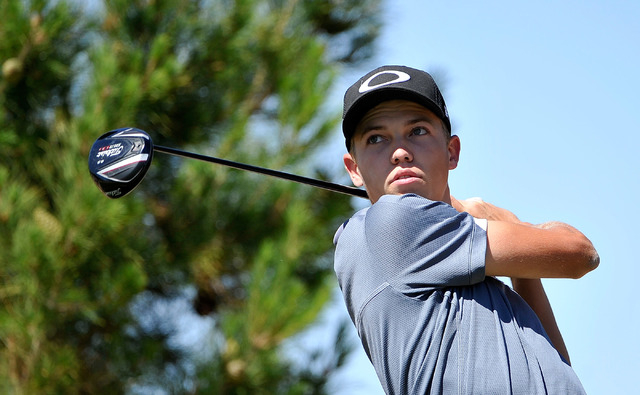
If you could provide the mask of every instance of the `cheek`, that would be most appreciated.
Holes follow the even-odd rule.
[[[364,160],[359,167],[359,173],[363,181],[367,187],[374,187],[379,181],[382,171],[379,166],[375,161],[368,161]]]

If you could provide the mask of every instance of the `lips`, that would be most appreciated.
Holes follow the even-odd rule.
[[[411,181],[411,179],[415,179],[420,177],[418,175],[416,172],[406,169],[397,170],[392,179],[392,183],[396,183],[397,182],[402,183]]]

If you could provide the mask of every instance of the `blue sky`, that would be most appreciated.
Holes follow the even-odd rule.
[[[338,97],[359,76],[380,64],[401,64],[432,71],[440,77],[455,132],[462,138],[462,153],[459,167],[449,176],[452,193],[459,198],[476,196],[512,211],[524,221],[535,223],[555,220],[569,223],[586,233],[601,255],[601,267],[578,280],[543,280],[578,376],[589,394],[634,393],[637,389],[635,375],[638,367],[640,311],[637,294],[640,260],[632,251],[640,217],[636,200],[640,194],[640,76],[640,1],[548,1],[524,2],[502,1],[385,1],[385,22],[376,57],[358,72],[341,77]],[[359,344],[346,370],[336,382],[336,394],[374,394],[383,392]],[[343,303],[338,297],[329,314],[334,318],[347,316]],[[344,148],[339,142],[330,156],[340,164]]]

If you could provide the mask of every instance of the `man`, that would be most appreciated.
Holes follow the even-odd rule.
[[[345,166],[354,184],[365,187],[373,205],[357,213],[338,230],[335,237],[335,269],[349,313],[385,391],[390,394],[454,393],[459,394],[566,394],[585,393],[570,365],[569,357],[540,280],[545,277],[578,278],[598,266],[599,258],[590,241],[581,233],[568,225],[556,222],[534,225],[522,222],[512,213],[477,199],[458,201],[450,195],[447,173],[457,167],[460,151],[460,139],[451,133],[451,124],[444,100],[432,77],[425,72],[402,66],[384,66],[370,72],[348,89],[344,102],[343,127],[348,153],[344,155]],[[512,277],[513,290],[492,276]]]

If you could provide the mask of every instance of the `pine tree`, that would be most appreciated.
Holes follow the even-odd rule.
[[[339,116],[325,101],[338,72],[369,57],[377,31],[378,1],[339,1],[249,0],[197,2],[185,0],[110,0],[83,8],[81,2],[8,0],[0,3],[0,63],[0,303],[0,391],[4,393],[140,393],[156,388],[171,393],[325,393],[328,379],[343,362],[350,348],[337,333],[335,349],[309,353],[307,366],[297,366],[282,353],[282,343],[315,322],[336,284],[332,272],[332,233],[350,209],[348,197],[204,163],[157,155],[144,182],[129,196],[114,201],[103,196],[93,184],[87,170],[87,156],[93,140],[110,129],[133,125],[149,132],[156,144],[180,147],[248,163],[327,179],[322,166],[309,161],[337,128]],[[204,343],[185,347],[183,319],[211,324]]]

